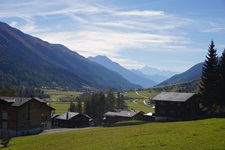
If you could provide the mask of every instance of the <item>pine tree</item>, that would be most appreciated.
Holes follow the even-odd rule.
[[[117,102],[116,104],[117,108],[119,108],[120,110],[121,106],[121,99],[120,92],[117,92],[117,100],[116,98]]]
[[[77,108],[79,113],[82,113],[82,103],[80,99],[78,101]]]
[[[112,90],[113,89],[110,89],[107,95],[108,106],[108,110],[111,111],[113,111],[115,107],[115,103],[116,99],[114,94]]]
[[[75,112],[76,107],[74,103],[71,101],[70,104],[68,111],[73,112]]]
[[[87,95],[84,99],[83,112],[88,115],[90,115],[90,97],[88,96]]]
[[[225,104],[225,48],[224,50],[221,57],[220,56],[218,67],[218,77],[219,75],[218,80],[218,103],[220,106],[224,106]]]
[[[3,85],[0,91],[0,95],[3,96],[7,96],[8,92],[7,88]]]
[[[200,94],[200,98],[204,107],[207,107],[212,110],[215,103],[217,94],[216,95],[217,91],[216,83],[218,75],[217,68],[218,62],[217,51],[215,48],[214,42],[212,40],[211,43],[209,46],[208,52],[208,56],[206,56],[205,64],[204,64],[202,73],[200,85],[199,84],[200,91],[199,96]]]
[[[9,94],[9,96],[15,97],[18,96],[17,88],[14,86],[13,85],[10,89]]]

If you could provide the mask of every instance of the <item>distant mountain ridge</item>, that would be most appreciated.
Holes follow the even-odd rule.
[[[179,73],[177,72],[176,72],[168,70],[164,71],[166,70],[159,70],[159,69],[148,66],[144,66],[144,67],[140,69],[136,69],[146,75],[158,75],[163,76],[169,78],[174,75]]]
[[[0,77],[1,84],[12,85],[39,86],[61,86],[77,88],[90,87],[98,89],[103,89],[108,90],[109,88],[121,90],[122,89],[129,89],[140,88],[140,86],[132,84],[125,79],[120,75],[102,66],[87,59],[75,52],[70,50],[64,46],[59,44],[51,44],[38,38],[28,35],[22,32],[15,28],[13,28],[6,24],[7,23],[0,22]]]
[[[108,57],[104,56],[101,56],[99,55],[95,57],[88,57],[88,59],[94,62],[98,63],[107,68],[118,73],[126,79],[132,83],[137,84],[145,88],[153,87],[152,86],[156,85],[156,81],[155,83],[153,80],[145,78],[142,76],[138,75],[127,69],[123,67],[119,64],[110,60]]]
[[[174,84],[186,82],[188,82],[192,81],[197,80],[201,77],[202,71],[202,70],[204,63],[202,62],[203,63],[199,63],[195,65],[186,71],[180,74],[172,76],[172,77],[165,81],[159,84],[159,86],[163,85]]]
[[[130,70],[134,73],[139,75],[145,78],[150,79],[157,83],[158,84],[168,79],[169,78],[161,75],[147,75],[143,73],[140,71],[134,69]]]

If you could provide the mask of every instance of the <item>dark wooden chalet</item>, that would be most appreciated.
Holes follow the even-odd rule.
[[[91,119],[88,115],[80,114],[82,113],[72,112],[67,112],[63,114],[58,116],[55,118],[57,122],[58,127],[72,128],[87,127],[89,126],[89,122]]]
[[[131,111],[126,110],[126,112],[124,109],[123,111],[115,112],[108,112],[104,114],[104,116],[103,121],[105,125],[112,124],[113,124],[120,121],[135,120],[144,120],[144,113],[141,111],[129,110]]]
[[[51,128],[51,115],[54,108],[50,107],[46,102],[36,97],[25,98],[21,97],[0,97],[0,137],[5,135],[16,136],[35,134],[42,132],[42,130]]]
[[[190,119],[196,117],[196,116],[198,109],[197,97],[195,93],[186,93],[168,92],[163,92],[151,99],[155,101],[155,119],[156,121],[165,120],[183,120]]]

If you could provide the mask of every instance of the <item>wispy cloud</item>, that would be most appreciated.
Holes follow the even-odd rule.
[[[193,29],[198,30],[199,22],[193,19],[183,17],[160,10],[142,9],[135,8],[135,9],[114,5],[106,5],[101,1],[89,0],[85,1],[75,0],[66,0],[62,1],[58,0],[54,1],[36,0],[31,1],[25,0],[18,0],[17,2],[13,2],[10,0],[2,0],[0,7],[0,17],[6,20],[8,19],[11,25],[18,28],[23,31],[53,43],[60,43],[85,56],[105,55],[125,66],[142,66],[145,62],[140,62],[127,58],[121,56],[121,53],[130,48],[144,51],[148,54],[152,52],[174,52],[189,51],[198,53],[203,51],[199,48],[190,48],[192,41],[187,35],[187,29]],[[225,28],[221,27],[213,27],[203,31],[206,33],[223,31]]]
[[[144,10],[140,11],[141,10],[133,10],[131,11],[119,11],[114,13],[114,15],[127,16],[136,16],[141,17],[139,16],[144,17],[152,17],[156,16],[154,17],[163,16],[164,14],[164,12],[162,11]]]

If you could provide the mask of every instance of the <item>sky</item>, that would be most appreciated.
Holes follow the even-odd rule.
[[[196,64],[204,61],[207,54],[209,43],[213,40],[217,49],[219,57],[225,48],[225,0],[144,0],[31,0],[1,0],[0,5],[0,21],[4,22],[26,33],[52,43],[58,43],[63,45],[85,57],[99,55],[103,55],[120,64],[127,69],[138,69],[147,66],[155,67],[161,70],[169,70],[179,72],[185,71]]]

